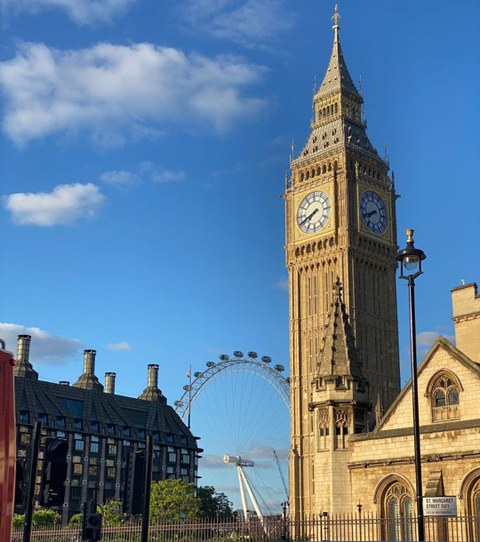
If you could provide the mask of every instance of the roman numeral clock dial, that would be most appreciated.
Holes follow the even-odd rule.
[[[362,193],[360,203],[360,213],[363,221],[369,231],[377,235],[383,234],[386,230],[388,223],[387,211],[384,203],[381,197],[375,192],[371,190],[367,190]]]
[[[301,202],[298,208],[297,217],[297,223],[301,230],[306,233],[315,233],[321,230],[325,225],[329,219],[331,207],[329,196],[323,192],[319,191],[314,191],[307,195]]]

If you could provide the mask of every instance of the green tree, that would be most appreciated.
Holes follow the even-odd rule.
[[[169,519],[173,520],[192,519],[201,516],[201,503],[199,498],[196,493],[197,489],[194,484],[187,483],[180,479],[168,479],[163,481],[153,482],[151,486],[150,503],[150,515],[152,519]]]
[[[204,486],[198,488],[197,493],[201,503],[201,510],[202,516],[211,518],[216,517],[232,518],[233,516],[232,504],[224,493],[220,492],[217,492],[213,486]]]
[[[113,526],[121,524],[124,520],[124,516],[122,512],[122,501],[111,500],[102,506],[98,506],[98,510],[102,515],[103,525],[108,526]]]
[[[61,521],[61,517],[59,513],[51,509],[40,509],[33,512],[32,517],[32,524],[37,527],[50,527],[57,524]]]

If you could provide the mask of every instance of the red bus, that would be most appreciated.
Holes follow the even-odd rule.
[[[0,338],[0,541],[10,541],[14,506],[15,471],[16,467],[16,433],[15,410],[14,383],[13,368],[15,362],[12,353],[5,350],[5,343]]]

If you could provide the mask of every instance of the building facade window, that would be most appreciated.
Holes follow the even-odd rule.
[[[93,432],[98,433],[99,431],[99,425],[98,421],[96,421],[92,420],[90,423],[90,431]]]
[[[465,498],[466,513],[469,518],[468,531],[468,540],[475,542],[480,542],[480,469],[477,468],[468,474],[462,485],[459,494]]]
[[[460,387],[453,375],[442,373],[436,376],[430,387],[430,393],[432,413],[432,421],[436,422],[459,419],[460,417],[460,411],[459,407],[460,401]]]
[[[56,416],[55,420],[55,424],[56,426],[61,428],[65,428],[66,424],[65,423],[65,417],[61,416]]]
[[[39,413],[38,416],[38,421],[44,425],[48,425],[48,415],[45,413]]]
[[[383,501],[383,508],[386,519],[386,540],[406,542],[413,541],[414,537],[413,499],[409,491],[402,482],[394,482],[385,490]]]
[[[83,428],[83,424],[81,419],[75,419],[73,422],[73,428],[76,430],[82,430]]]

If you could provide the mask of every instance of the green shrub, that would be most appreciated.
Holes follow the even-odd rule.
[[[13,519],[13,529],[15,530],[19,530],[23,528],[24,526],[25,519],[25,515],[23,514],[14,514]]]
[[[79,512],[73,515],[72,516],[69,521],[68,524],[69,527],[76,527],[81,525],[82,521],[83,514]]]
[[[61,517],[59,513],[53,510],[49,509],[40,509],[33,512],[32,517],[32,524],[37,527],[50,527],[57,524],[61,521]]]

